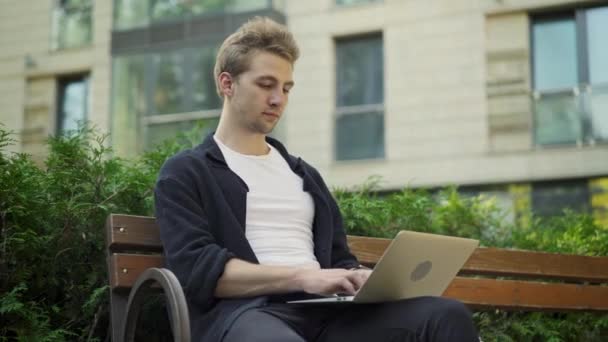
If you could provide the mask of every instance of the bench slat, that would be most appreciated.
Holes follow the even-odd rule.
[[[470,274],[527,277],[554,278],[573,281],[602,283],[608,281],[608,257],[597,257],[526,251],[511,250],[494,248],[478,248],[462,269],[462,274]]]
[[[602,286],[566,284],[558,283],[545,283],[537,282],[456,277],[445,291],[443,296],[457,299],[476,309],[488,309],[499,308],[507,310],[544,310],[573,311],[580,310],[603,311],[608,310],[608,286]],[[163,267],[163,259],[161,255],[117,254],[109,256],[110,284],[113,290],[124,290],[132,287],[140,273],[150,267]]]
[[[123,254],[115,253],[108,256],[108,265],[110,286],[112,290],[121,290],[130,289],[135,283],[140,274],[147,269],[151,267],[163,267],[164,263],[162,255]]]
[[[608,282],[608,258],[525,251],[510,250],[493,248],[478,248],[464,266],[459,274],[464,275],[473,274],[495,276],[559,279],[574,281],[598,283]],[[113,252],[124,252],[136,250],[161,252],[162,248],[159,235],[158,227],[153,217],[112,214],[109,218],[106,227],[109,250]],[[387,239],[353,236],[348,236],[349,247],[362,263],[371,265],[376,264],[391,240]]]
[[[474,308],[498,308],[506,310],[543,311],[608,311],[608,287],[604,286],[581,285],[557,283],[544,283],[538,282],[456,277],[442,296],[457,299]]]
[[[133,250],[158,251],[162,251],[162,245],[160,240],[159,229],[154,217],[150,217],[127,215],[123,215],[111,214],[106,224],[107,243],[110,250],[115,252]]]
[[[476,250],[463,267],[460,274],[474,274],[483,275],[559,279],[586,282],[594,282],[599,283],[608,281],[608,257],[597,257],[514,250],[481,247]],[[391,240],[356,236],[348,236],[348,242],[352,252],[357,256],[360,262],[370,265],[374,265],[382,255]]]

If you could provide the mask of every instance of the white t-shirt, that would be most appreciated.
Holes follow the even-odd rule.
[[[314,203],[309,193],[303,191],[303,179],[292,171],[286,161],[276,149],[269,144],[270,151],[267,155],[257,156],[241,154],[224,145],[218,138],[214,136],[229,168],[239,176],[248,186],[246,213],[246,236],[260,264],[273,265],[298,266],[314,268],[321,268],[315,257],[312,229],[312,224],[314,216]]]

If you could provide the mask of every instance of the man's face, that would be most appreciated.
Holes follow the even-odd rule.
[[[230,97],[230,102],[237,124],[251,132],[265,135],[271,132],[278,122],[288,102],[288,94],[294,84],[292,76],[293,68],[290,62],[274,54],[266,52],[257,52],[252,56],[248,70],[239,75],[233,82],[233,93]]]

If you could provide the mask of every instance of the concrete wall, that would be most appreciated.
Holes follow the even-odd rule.
[[[604,175],[608,174],[608,147],[596,146],[537,149],[532,146],[529,98],[530,89],[528,12],[594,3],[599,1],[545,0],[388,0],[348,7],[336,7],[333,0],[283,1],[288,23],[300,44],[302,55],[296,67],[296,84],[281,132],[292,152],[302,156],[320,169],[330,185],[349,186],[362,183],[369,175],[382,175],[385,189],[406,186],[439,186],[449,184],[519,183],[537,180]],[[54,132],[56,105],[56,78],[73,73],[90,72],[91,78],[89,118],[104,132],[110,129],[110,96],[111,62],[109,45],[112,17],[111,1],[95,1],[93,43],[87,48],[51,52],[50,43],[52,1],[31,1],[3,0],[0,16],[0,122],[19,133],[20,144],[16,149],[43,156],[43,138]],[[333,156],[335,116],[335,38],[382,31],[384,48],[385,126],[385,159],[336,162]]]

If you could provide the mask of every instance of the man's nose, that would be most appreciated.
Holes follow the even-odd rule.
[[[280,91],[273,91],[271,95],[269,101],[270,105],[274,107],[278,107],[282,105],[284,103],[285,99],[285,95]]]

